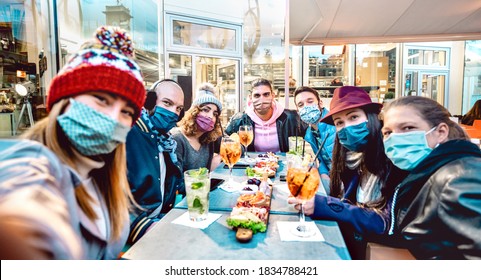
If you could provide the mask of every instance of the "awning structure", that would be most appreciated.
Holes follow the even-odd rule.
[[[477,0],[329,0],[290,0],[289,12],[290,18],[289,31],[290,43],[294,45],[368,43],[409,42],[444,41],[469,40],[481,40],[481,1]]]

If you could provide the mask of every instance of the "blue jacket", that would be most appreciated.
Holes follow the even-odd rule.
[[[332,155],[336,134],[336,130],[334,126],[321,122],[317,123],[318,131],[314,132],[310,125],[307,130],[305,135],[304,140],[310,144],[312,148],[314,153],[317,154],[319,147],[327,136],[321,152],[318,157],[319,161],[319,173],[328,175],[331,168],[332,159]],[[330,112],[326,108],[325,107],[321,114],[321,119]]]
[[[382,239],[381,235],[386,236],[390,225],[390,217],[391,200],[388,196],[386,205],[381,210],[357,206],[357,192],[359,187],[360,173],[358,170],[348,170],[342,174],[341,179],[344,186],[344,196],[340,199],[335,197],[318,195],[315,196],[315,209],[310,218],[317,219],[333,220],[338,222],[347,246],[353,259],[364,259],[366,240],[378,241]],[[392,190],[400,183],[407,173],[392,166],[387,178],[384,188]]]
[[[160,173],[159,152],[157,144],[156,135],[148,129],[148,126],[139,118],[134,126],[128,134],[126,143],[128,178],[131,190],[136,201],[141,206],[147,209],[148,213],[153,212],[163,201],[161,213],[167,213],[174,205],[177,190],[180,194],[185,194],[185,189],[182,189],[181,178],[181,169],[177,164],[173,163],[169,153],[163,152],[166,168],[166,176],[164,184],[164,194],[161,193],[160,180]]]

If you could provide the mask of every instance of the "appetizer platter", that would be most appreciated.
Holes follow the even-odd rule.
[[[237,231],[236,234],[236,239],[240,242],[246,242],[250,241],[255,233],[260,232],[265,232],[267,228],[271,200],[272,186],[266,185],[265,187],[260,186],[259,190],[254,193],[248,193],[242,194],[238,197],[236,205],[234,206],[230,215],[227,219],[227,224]]]
[[[255,165],[252,167],[246,167],[246,175],[249,177],[262,177],[263,173],[267,173],[270,178],[274,178],[279,167],[279,156],[278,156],[271,152],[266,152],[268,153],[263,153],[258,155],[255,159]]]

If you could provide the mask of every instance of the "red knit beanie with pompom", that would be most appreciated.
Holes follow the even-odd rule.
[[[144,104],[146,94],[144,88],[143,79],[140,68],[133,59],[134,51],[131,38],[126,32],[119,28],[104,26],[98,28],[95,34],[95,41],[85,43],[78,52],[73,55],[65,66],[60,71],[50,84],[48,91],[47,102],[47,109],[50,111],[53,105],[61,99],[72,97],[79,94],[94,91],[111,93],[122,97],[129,101],[136,108],[136,115],[134,121],[140,116],[140,111]]]

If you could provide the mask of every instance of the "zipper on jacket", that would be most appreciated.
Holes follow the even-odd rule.
[[[395,190],[393,197],[392,205],[391,210],[391,223],[390,228],[388,234],[389,235],[393,235],[394,233],[395,215],[395,208],[397,197],[398,192],[400,188],[400,186],[398,185]]]

